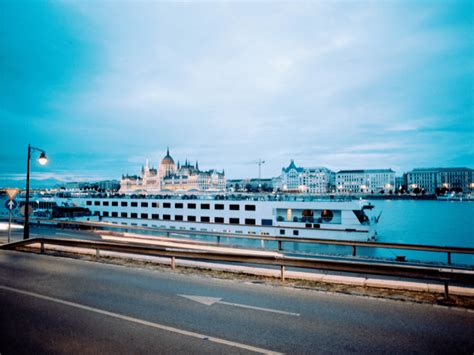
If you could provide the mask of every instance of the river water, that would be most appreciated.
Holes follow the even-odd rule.
[[[442,246],[469,247],[474,249],[474,202],[424,200],[375,200],[370,202],[375,205],[377,210],[382,212],[378,227],[378,236],[377,241],[391,243],[416,244]],[[440,253],[416,251],[410,251],[398,249],[366,248],[357,248],[357,255],[363,257],[386,259],[393,260],[398,256],[404,256],[407,261],[417,261],[446,263],[447,259],[447,253]],[[284,242],[284,251],[301,253],[333,255],[351,255],[352,247],[319,245],[302,243],[288,243]],[[239,241],[235,239],[222,238],[222,242],[232,244],[239,244],[243,246],[262,247],[273,249],[277,247],[276,242],[265,242],[246,240]],[[474,254],[452,254],[452,263],[474,266]]]

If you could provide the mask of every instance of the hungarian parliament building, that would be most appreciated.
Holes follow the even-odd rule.
[[[199,170],[197,160],[195,166],[186,160],[184,165],[175,164],[174,159],[170,156],[169,149],[167,149],[167,154],[160,162],[158,168],[150,168],[148,159],[142,169],[140,175],[123,175],[120,184],[120,188],[119,192],[124,193],[143,192],[147,193],[164,192],[219,191],[225,191],[226,187],[225,171],[220,172],[214,169],[206,171]]]

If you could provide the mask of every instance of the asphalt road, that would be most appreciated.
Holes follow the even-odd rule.
[[[37,353],[239,353],[262,352],[307,353],[388,353],[461,353],[472,354],[474,350],[474,313],[462,310],[312,291],[213,279],[199,276],[124,267],[50,256],[0,250],[0,354]],[[188,297],[205,297],[196,301]]]

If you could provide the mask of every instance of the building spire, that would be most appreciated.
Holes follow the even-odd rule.
[[[169,146],[167,146],[167,156],[169,156]]]

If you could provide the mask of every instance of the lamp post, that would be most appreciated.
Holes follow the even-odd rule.
[[[28,148],[27,168],[26,191],[25,211],[24,228],[23,239],[25,240],[29,238],[29,194],[30,170],[31,152],[36,151],[41,152],[40,157],[39,155],[38,161],[41,165],[45,165],[48,161],[44,150],[38,148],[32,147],[29,143]]]

